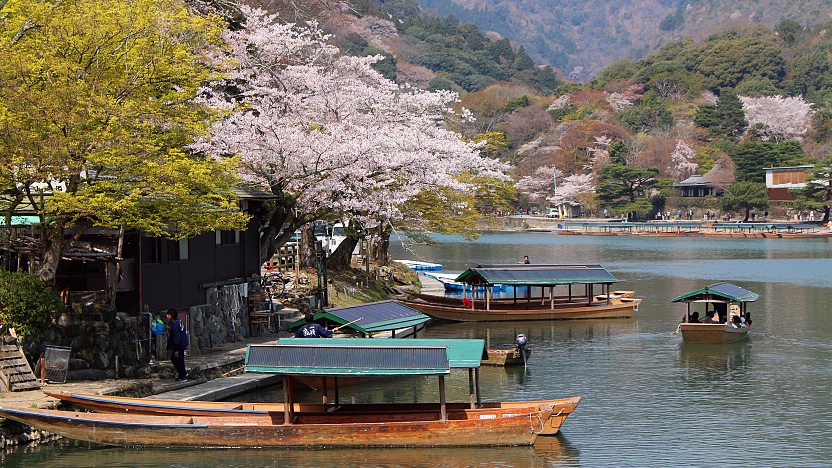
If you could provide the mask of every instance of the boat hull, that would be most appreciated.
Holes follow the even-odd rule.
[[[731,343],[741,341],[747,338],[749,327],[739,328],[735,328],[721,324],[685,323],[681,323],[680,329],[684,341],[688,343],[715,344]]]
[[[526,347],[525,352],[526,358],[524,362],[523,357],[518,349],[509,349],[505,350],[491,349],[487,349],[488,359],[482,361],[482,365],[499,366],[521,365],[530,358],[531,348]]]
[[[145,416],[85,413],[50,410],[16,410],[0,408],[0,416],[52,433],[72,439],[117,446],[212,447],[421,447],[462,446],[505,446],[532,445],[552,414],[551,406],[493,409],[489,413],[462,411],[448,412],[448,421],[441,421],[437,413],[430,412],[416,415],[376,414],[352,415],[296,415],[291,424],[283,424],[283,413],[229,417]]]
[[[460,322],[515,321],[590,319],[628,318],[634,316],[641,301],[641,299],[623,298],[610,304],[603,302],[594,302],[588,305],[562,304],[557,304],[554,309],[540,306],[535,308],[507,307],[497,303],[489,310],[467,308],[438,303],[432,303],[424,301],[412,301],[402,300],[401,303],[437,319]]]
[[[222,417],[267,414],[271,412],[283,413],[284,403],[209,402],[151,399],[91,395],[44,391],[47,395],[91,411],[108,414]],[[566,419],[576,408],[580,402],[580,396],[562,399],[515,402],[484,402],[478,409],[468,410],[468,404],[460,403],[447,403],[448,411],[486,411],[494,409],[537,407],[548,405],[552,407],[552,414],[546,422],[542,435],[555,435]],[[294,403],[293,410],[297,413],[322,413],[337,408],[337,414],[363,414],[368,412],[383,413],[433,412],[439,411],[439,405],[435,403],[389,404],[354,404],[328,405],[305,403]]]

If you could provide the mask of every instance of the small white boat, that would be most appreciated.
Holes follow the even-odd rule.
[[[393,260],[413,270],[420,271],[438,271],[444,269],[443,265],[436,263],[424,262],[420,261],[404,260]]]

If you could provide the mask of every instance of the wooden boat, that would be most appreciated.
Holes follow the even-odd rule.
[[[737,342],[746,339],[751,327],[751,321],[750,314],[747,310],[747,303],[756,301],[759,295],[729,283],[721,282],[682,295],[670,301],[675,303],[680,302],[686,303],[687,309],[683,322],[679,324],[677,329],[682,335],[684,341],[690,343],[717,344]],[[691,312],[691,304],[704,304],[704,313],[707,318],[716,314],[718,321],[710,323],[703,323],[698,320],[698,311]]]
[[[630,291],[611,291],[611,285],[618,281],[600,265],[565,265],[513,264],[509,265],[482,265],[469,269],[456,279],[466,286],[462,299],[420,294],[415,294],[412,299],[403,299],[402,303],[435,318],[452,321],[510,321],[578,319],[621,318],[633,317],[641,301]],[[514,296],[509,299],[494,299],[493,287],[498,284],[514,288]],[[568,294],[555,295],[555,287],[568,287]],[[517,287],[526,289],[526,297],[517,298]],[[583,293],[573,294],[573,285],[583,286]],[[594,286],[599,284],[603,295],[594,295]],[[540,297],[531,297],[536,289],[540,292]],[[484,289],[483,293],[476,293],[480,288]],[[469,299],[467,289],[472,291]]]
[[[488,359],[481,362],[483,365],[498,366],[523,365],[525,361],[518,348],[512,349],[488,349]],[[527,362],[531,353],[531,348],[526,347],[524,350]]]
[[[332,414],[295,413],[287,420],[282,412],[214,417],[184,416],[152,416],[121,414],[104,414],[38,409],[21,410],[0,408],[0,416],[52,433],[72,439],[117,446],[212,447],[429,447],[456,446],[503,446],[532,445],[552,413],[551,405],[518,408],[450,411],[443,415],[438,411],[406,414],[374,413],[338,415]]]
[[[145,415],[220,417],[244,416],[249,414],[260,415],[284,411],[284,403],[205,402],[92,395],[61,392],[43,391],[49,396],[85,409],[99,413]],[[439,405],[435,403],[383,404],[339,404],[293,403],[295,413],[311,413],[364,414],[369,412],[380,413],[418,413],[439,411]],[[554,435],[580,402],[580,396],[562,399],[515,402],[484,402],[471,411],[487,411],[495,409],[521,408],[530,406],[535,407],[550,405],[553,411],[545,426],[544,435]],[[458,411],[469,409],[467,403],[447,403],[448,411]]]

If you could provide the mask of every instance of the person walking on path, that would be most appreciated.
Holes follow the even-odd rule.
[[[314,322],[314,315],[308,312],[305,316],[305,324],[298,329],[295,334],[295,338],[330,338],[333,336],[333,332]]]
[[[177,381],[183,381],[187,380],[187,372],[185,366],[185,358],[184,353],[188,346],[188,336],[183,323],[179,318],[176,309],[168,309],[166,315],[168,322],[168,332],[167,349],[171,351],[171,361],[178,374]]]

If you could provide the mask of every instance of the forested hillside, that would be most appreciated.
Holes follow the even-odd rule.
[[[637,59],[673,40],[689,36],[699,40],[718,29],[757,24],[772,27],[784,19],[792,19],[809,26],[831,20],[830,0],[803,0],[787,1],[765,0],[613,0],[563,0],[555,2],[544,0],[418,0],[421,6],[444,15],[451,14],[463,21],[475,24],[484,30],[494,31],[525,47],[532,56],[561,69],[573,79],[584,80],[593,76],[606,66],[621,59]]]

